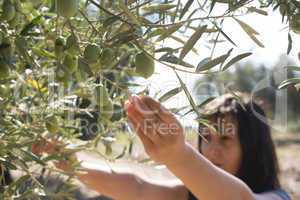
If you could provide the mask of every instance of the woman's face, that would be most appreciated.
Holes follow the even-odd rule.
[[[240,142],[239,142],[237,121],[230,115],[226,115],[223,117],[214,117],[210,119],[211,123],[214,127],[216,131],[208,128],[203,128],[202,134],[206,140],[205,142],[202,138],[201,144],[201,148],[200,150],[202,154],[216,166],[230,173],[231,174],[236,175],[240,167],[241,159],[242,156]]]

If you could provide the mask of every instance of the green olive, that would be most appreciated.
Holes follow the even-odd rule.
[[[18,12],[17,12],[14,17],[13,19],[8,22],[10,26],[10,27],[14,28],[15,27],[21,23],[22,17],[20,13]]]
[[[67,39],[66,46],[66,50],[71,54],[76,54],[78,53],[80,48],[79,47],[79,43],[78,45],[79,40],[76,35],[71,34]]]
[[[64,58],[63,64],[66,68],[67,69],[69,70],[69,73],[71,73],[75,72],[78,68],[78,57],[70,54],[68,53],[67,53]]]
[[[112,122],[119,121],[124,117],[124,111],[122,107],[123,106],[117,105],[119,104],[114,104],[114,111],[112,116],[111,119]]]
[[[10,1],[12,0],[5,0],[2,6],[2,19],[7,20],[5,21],[9,21],[11,20],[15,17],[16,11],[14,4]]]
[[[78,0],[56,0],[56,4],[57,14],[66,18],[68,18],[72,17],[77,13],[79,4]]]
[[[114,54],[113,50],[109,48],[105,48],[102,52],[100,58],[100,62],[103,67],[108,68],[111,66],[114,58]]]
[[[57,118],[53,115],[50,115],[46,117],[45,120],[46,120],[45,123],[46,128],[48,131],[49,132],[53,134],[57,133],[57,132],[59,128],[59,126]]]
[[[142,77],[147,78],[148,78],[154,73],[155,67],[154,60],[149,56],[145,53],[144,52],[137,54],[135,58],[135,65],[136,69],[135,72]]]
[[[94,63],[98,61],[100,54],[100,49],[98,45],[94,44],[89,44],[85,49],[84,54],[84,58],[90,63]]]

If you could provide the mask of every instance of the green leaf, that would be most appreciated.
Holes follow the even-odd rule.
[[[160,53],[165,52],[172,53],[177,51],[177,49],[174,49],[170,47],[161,47],[163,48],[159,48],[155,50],[155,53]]]
[[[179,20],[181,20],[186,13],[189,9],[193,3],[195,1],[193,0],[188,0],[185,5],[181,13],[180,14]]]
[[[278,89],[283,89],[291,85],[295,85],[300,83],[300,78],[290,78],[292,79],[288,79],[284,81],[281,83],[280,84],[278,87]]]
[[[197,107],[199,109],[206,105],[208,103],[215,99],[217,97],[210,97],[208,98],[199,104]],[[192,112],[193,110],[192,109],[190,110],[184,114],[183,114],[182,118],[183,117]]]
[[[292,38],[289,32],[288,34],[288,42],[287,55],[289,54],[292,49]]]
[[[199,118],[200,116],[200,114],[198,110],[197,111],[197,107],[191,95],[186,86],[176,71],[174,69],[174,72],[176,75],[180,83],[181,87],[184,91],[189,102],[193,109],[196,113]]]
[[[166,29],[161,30],[161,34],[159,38],[155,41],[157,42],[161,41],[167,38],[171,35],[177,31],[181,28],[183,24],[181,23],[177,24],[175,24]]]
[[[13,182],[9,185],[9,189],[13,189],[14,187],[19,188],[24,185],[24,183],[30,179],[31,178],[30,175],[26,175],[22,176],[15,181]]]
[[[225,62],[225,61],[230,55],[233,49],[230,49],[227,53],[220,56],[212,60],[210,58],[206,58],[201,61],[198,65],[196,70],[196,74],[197,73],[201,72],[206,71],[216,66]]]
[[[17,167],[9,161],[8,161],[5,159],[1,157],[0,158],[0,163],[2,164],[7,168],[13,170],[17,170]]]
[[[179,57],[181,58],[179,59],[183,59],[194,46],[201,37],[202,35],[205,31],[207,27],[207,25],[205,25],[203,26],[198,28],[195,32],[186,43],[183,48],[181,52]]]
[[[237,46],[235,42],[222,30],[220,28],[220,33],[231,43],[235,46]]]
[[[238,55],[229,61],[222,69],[222,71],[225,71],[226,70],[232,65],[249,56],[253,54],[249,52],[250,53],[246,53]]]
[[[32,47],[32,51],[38,56],[40,57],[44,57],[52,59],[55,59],[56,57],[55,55],[50,52],[49,52],[46,50],[40,48],[34,47]]]
[[[255,7],[251,6],[253,7],[249,7],[248,10],[249,12],[253,12],[266,16],[268,16],[268,14],[265,10],[259,9]]]
[[[288,70],[296,71],[300,71],[300,66],[287,66],[283,67],[286,68]]]
[[[182,87],[179,87],[175,88],[169,91],[163,95],[159,98],[159,102],[163,102],[166,101],[172,97],[176,95],[182,91]]]
[[[259,33],[249,25],[242,21],[238,19],[234,18],[238,23],[241,27],[248,35],[257,45],[263,48],[266,47],[261,43],[263,42],[261,42],[257,39],[255,35],[259,35]]]
[[[265,47],[263,43],[258,40],[254,35],[250,35],[250,38],[259,46],[263,48]]]
[[[211,13],[217,1],[218,0],[212,0],[211,3],[210,7],[209,14]]]
[[[154,5],[149,5],[142,8],[142,9],[148,13],[159,12],[164,12],[171,9],[175,8],[178,5],[172,4],[152,4]]]
[[[163,55],[160,59],[159,57],[159,61],[166,62],[174,64],[183,66],[189,68],[194,68],[194,66],[182,60],[181,60],[177,57],[174,55],[167,54]]]
[[[33,161],[37,162],[37,163],[42,165],[45,166],[45,164],[41,159],[31,152],[21,149],[20,148],[21,153],[22,151],[26,157]]]
[[[251,35],[253,34],[255,35],[259,35],[259,33],[249,25],[242,21],[238,19],[234,18],[239,24],[245,32]]]
[[[140,26],[141,26],[141,25],[139,21],[135,15],[131,12],[125,4],[123,0],[119,0],[119,6],[124,12],[129,19],[130,19],[136,24]]]

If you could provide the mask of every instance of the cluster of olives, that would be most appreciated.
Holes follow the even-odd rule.
[[[78,58],[77,53],[78,55],[79,49],[78,39],[75,35],[71,34],[66,40],[62,37],[61,36],[55,39],[54,52],[57,59],[59,68],[56,72],[56,76],[58,80],[67,84],[70,79],[72,75],[72,74],[76,72],[78,68]]]

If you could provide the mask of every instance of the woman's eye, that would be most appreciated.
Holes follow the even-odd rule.
[[[224,136],[220,139],[223,141],[229,141],[233,138],[226,136]]]

